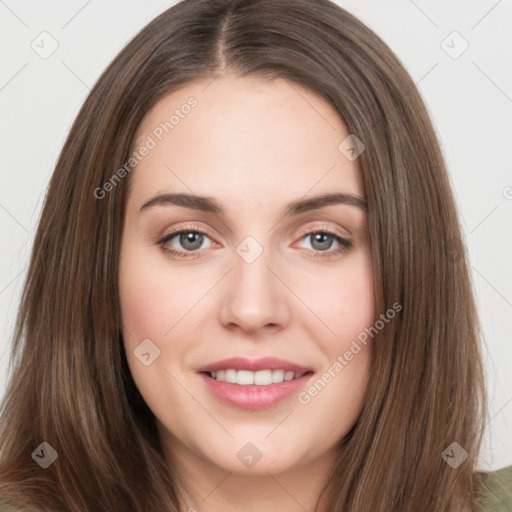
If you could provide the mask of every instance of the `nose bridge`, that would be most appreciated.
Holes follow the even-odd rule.
[[[268,239],[261,236],[257,239],[253,236],[249,234],[235,249],[236,254],[234,274],[233,278],[236,293],[240,299],[262,300],[267,304],[271,301],[275,293],[275,282],[272,281],[273,276],[269,269],[275,259],[271,253],[271,248]]]
[[[222,311],[222,317],[223,323],[234,323],[245,329],[252,330],[268,324],[280,324],[285,321],[286,311],[284,292],[282,285],[269,268],[273,268],[276,259],[272,253],[268,237],[257,239],[253,236],[247,236],[236,247],[233,261],[234,267],[223,306]]]

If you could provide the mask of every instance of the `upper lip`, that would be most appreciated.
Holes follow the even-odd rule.
[[[260,370],[264,370],[268,369],[273,370],[281,369],[287,371],[304,372],[312,371],[312,369],[283,359],[272,357],[266,357],[258,359],[249,359],[241,357],[232,358],[220,360],[204,366],[198,369],[198,372],[214,372],[220,370],[232,369],[239,370],[246,370],[255,372]]]

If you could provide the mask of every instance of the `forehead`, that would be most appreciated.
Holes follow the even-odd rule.
[[[341,118],[329,103],[314,93],[294,83],[281,79],[269,80],[257,77],[229,77],[193,82],[162,98],[146,115],[139,126],[134,138],[133,150],[146,145],[151,148],[131,172],[132,190],[140,199],[154,193],[178,186],[198,194],[215,195],[217,191],[232,197],[263,198],[281,198],[285,193],[294,197],[303,195],[313,188],[316,193],[335,189],[362,195],[357,162],[350,161],[338,147],[349,134]]]

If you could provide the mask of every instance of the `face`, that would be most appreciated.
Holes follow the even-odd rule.
[[[364,198],[356,160],[349,159],[338,147],[350,135],[331,106],[313,93],[281,79],[226,77],[211,82],[199,81],[165,97],[147,113],[136,133],[134,148],[149,148],[129,176],[131,183],[126,210],[119,275],[125,349],[133,379],[155,417],[165,450],[179,459],[239,473],[285,472],[331,459],[335,445],[354,425],[362,408],[371,357],[371,343],[358,342],[358,336],[374,322],[373,286]],[[311,202],[315,197],[339,194],[326,202]]]

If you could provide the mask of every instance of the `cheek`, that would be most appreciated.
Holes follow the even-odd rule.
[[[130,243],[129,237],[124,243],[121,253],[119,276],[120,301],[124,339],[128,355],[132,354],[134,349],[145,339],[151,339],[160,349],[163,336],[173,325],[172,311],[179,310],[179,299],[175,291],[175,283],[169,282],[155,262],[149,261],[144,248]]]
[[[355,423],[362,409],[371,366],[372,338],[367,335],[366,331],[375,322],[374,287],[369,256],[365,255],[355,259],[343,269],[331,274],[329,279],[322,280],[327,287],[321,294],[318,287],[317,293],[309,294],[316,312],[324,325],[320,327],[318,321],[311,321],[308,327],[311,334],[316,333],[314,339],[324,356],[322,368],[311,386],[302,391],[298,396],[299,402],[305,406],[305,410],[315,411],[318,416],[322,416],[325,427],[324,437],[331,439],[343,437]]]
[[[178,347],[173,346],[173,352],[166,350],[166,334],[178,320],[174,316],[185,314],[182,295],[176,293],[176,287],[180,284],[166,277],[157,262],[151,262],[143,248],[132,246],[128,242],[121,254],[119,277],[120,302],[122,317],[122,329],[126,354],[131,373],[136,385],[149,407],[154,411],[161,407],[163,397],[169,406],[173,406],[173,393],[170,393],[170,379],[166,369],[170,368],[169,359]],[[148,338],[160,351],[157,357],[147,366],[136,356],[143,352],[137,347]],[[152,357],[157,353],[152,345],[148,347]]]
[[[135,246],[131,248],[129,241],[121,255],[120,273],[119,271],[121,309],[124,329],[131,343],[147,338],[158,340],[163,340],[168,332],[187,312],[193,304],[204,292],[204,283],[202,287],[198,280],[187,279],[185,274],[178,269],[174,272],[169,273],[169,266],[162,262],[162,258],[153,252],[148,252],[147,248]]]
[[[130,343],[134,343],[145,338],[155,339],[161,337],[164,332],[171,327],[169,315],[165,316],[165,311],[173,308],[173,294],[167,292],[165,286],[155,286],[152,282],[146,271],[139,272],[135,270],[129,273],[129,277],[122,277],[122,283],[120,287],[120,299],[124,330]]]
[[[349,276],[340,284],[338,296],[342,307],[332,311],[330,313],[336,317],[334,331],[352,337],[357,336],[360,332],[373,323],[375,316],[373,282],[370,270],[359,273],[355,273]]]
[[[315,338],[322,342],[328,352],[332,354],[332,349],[339,350],[344,348],[354,338],[366,328],[372,325],[375,319],[374,296],[374,285],[369,254],[359,254],[342,267],[307,279],[302,293],[308,300],[308,305],[314,316],[308,315],[317,332]],[[324,326],[319,326],[319,318]]]

